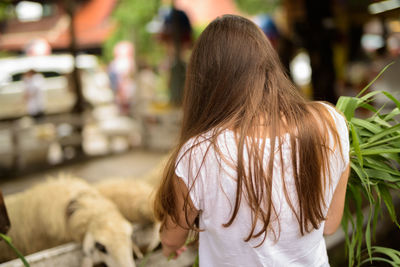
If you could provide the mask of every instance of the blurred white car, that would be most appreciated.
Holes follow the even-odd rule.
[[[18,57],[12,58],[0,59],[0,119],[9,118],[13,118],[27,115],[27,110],[24,98],[25,86],[23,80],[23,75],[30,70],[34,70],[44,76],[45,83],[43,90],[45,98],[45,113],[49,114],[53,113],[66,112],[72,109],[75,101],[75,95],[70,86],[71,74],[73,67],[73,59],[71,55],[50,55],[48,56]],[[86,100],[93,104],[104,101],[107,102],[113,97],[108,85],[103,83],[99,84],[102,80],[106,83],[108,81],[101,78],[105,76],[99,69],[97,58],[92,55],[78,55],[76,63],[81,75],[83,91]]]

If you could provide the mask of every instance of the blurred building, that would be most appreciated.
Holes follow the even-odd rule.
[[[75,28],[76,50],[100,54],[102,44],[110,34],[113,28],[110,17],[117,0],[81,0],[69,1],[35,0],[27,1],[13,0],[14,9],[24,3],[31,3],[31,6],[25,6],[25,9],[39,9],[38,13],[38,17],[25,17],[19,18],[15,15],[0,24],[0,51],[22,52],[30,41],[38,38],[46,40],[50,45],[53,51],[60,52],[68,50],[71,42],[70,34],[71,16],[69,16],[66,3],[74,5],[74,12],[73,21]],[[8,12],[14,12],[13,9]]]

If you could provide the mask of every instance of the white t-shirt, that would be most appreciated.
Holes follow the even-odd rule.
[[[222,160],[206,140],[192,150],[192,154],[184,152],[194,144],[194,140],[190,140],[181,150],[181,158],[176,167],[176,175],[181,178],[190,189],[193,185],[190,196],[196,208],[201,211],[199,228],[205,230],[199,233],[199,260],[200,266],[209,267],[236,266],[247,266],[251,267],[262,266],[329,266],[325,242],[323,237],[324,221],[319,228],[301,236],[298,223],[285,198],[282,185],[279,153],[275,154],[272,198],[279,215],[280,229],[279,240],[275,240],[272,234],[268,234],[266,240],[261,246],[257,247],[263,237],[252,239],[248,242],[244,241],[251,229],[251,221],[250,210],[244,198],[242,199],[238,213],[232,225],[228,227],[223,226],[230,218],[235,203],[236,187],[236,171],[229,162],[236,162],[237,150],[233,131],[227,130],[218,136],[218,147],[226,160]],[[330,158],[331,185],[325,192],[327,207],[329,207],[336,186],[349,161],[349,143],[347,126],[344,118],[333,108],[329,107],[330,112],[333,116],[340,136],[344,158],[342,158],[339,149],[335,149]],[[291,160],[289,135],[285,135],[282,147],[285,171],[286,188],[294,204],[297,195],[294,183]],[[265,153],[267,160],[270,149],[267,141]],[[208,134],[204,134],[202,141],[206,139]],[[198,178],[192,182],[198,173]],[[230,159],[227,163],[226,159]]]

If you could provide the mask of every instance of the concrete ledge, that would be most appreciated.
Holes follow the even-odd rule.
[[[80,267],[81,264],[82,254],[80,245],[73,243],[69,243],[67,244],[46,250],[45,250],[26,256],[26,259],[29,263],[31,267],[68,267]],[[0,267],[23,267],[24,265],[20,259],[17,259],[0,264]]]
[[[69,243],[64,245],[53,248],[29,255],[26,258],[31,267],[80,267],[82,258],[81,246],[75,243]],[[147,266],[156,267],[186,267],[192,265],[197,254],[197,250],[194,248],[190,248],[185,252],[176,260],[167,260],[162,254],[161,250],[155,251],[150,253],[141,260],[136,260],[137,267],[143,267]],[[20,259],[17,259],[0,264],[0,267],[23,267],[24,265]]]

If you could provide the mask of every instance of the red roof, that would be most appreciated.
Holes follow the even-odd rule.
[[[38,38],[43,38],[47,40],[53,49],[63,49],[68,47],[70,42],[69,31],[70,22],[69,18],[59,5],[59,11],[51,17],[45,17],[38,21],[28,22],[21,22],[16,20],[8,21],[6,26],[0,36],[0,50],[9,50],[18,51],[22,50],[27,43],[33,39]],[[91,0],[84,4],[77,10],[74,21],[78,48],[88,48],[99,47],[109,35],[113,29],[113,25],[110,20],[110,15],[117,0]]]

